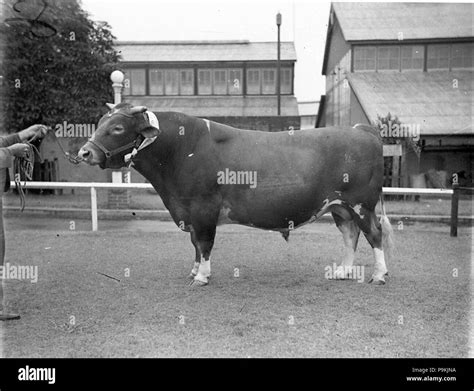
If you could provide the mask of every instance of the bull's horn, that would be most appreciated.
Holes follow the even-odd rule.
[[[141,113],[147,111],[147,108],[144,106],[135,106],[130,109],[130,113],[132,114]]]
[[[106,105],[110,110],[114,109],[116,105],[111,103],[106,103]]]

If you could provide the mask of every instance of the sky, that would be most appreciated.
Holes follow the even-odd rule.
[[[112,26],[112,31],[118,40],[138,41],[189,40],[226,40],[277,41],[276,13],[282,13],[281,41],[294,41],[297,55],[295,74],[295,95],[299,101],[319,100],[321,95],[325,93],[325,79],[321,74],[330,5],[330,1],[292,0],[202,0],[196,1],[170,0],[82,0],[83,7],[90,15],[93,20],[108,22]]]

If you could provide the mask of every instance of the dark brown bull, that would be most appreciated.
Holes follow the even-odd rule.
[[[262,229],[280,231],[286,240],[291,230],[330,212],[343,235],[346,253],[341,265],[335,271],[334,278],[350,277],[359,235],[361,230],[374,250],[375,264],[371,281],[382,285],[387,272],[382,242],[391,232],[390,224],[384,212],[380,224],[374,211],[382,191],[383,169],[382,142],[374,128],[366,126],[327,128],[270,133],[258,131],[239,130],[225,125],[175,112],[158,113],[157,118],[144,107],[134,107],[123,103],[114,107],[100,121],[94,136],[79,150],[79,157],[89,164],[107,168],[120,168],[131,162],[136,170],[149,180],[160,196],[176,224],[190,235],[197,254],[191,274],[195,285],[207,285],[210,275],[210,254],[213,246],[217,224],[236,223]]]

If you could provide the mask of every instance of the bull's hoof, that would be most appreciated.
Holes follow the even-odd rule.
[[[197,287],[197,288],[202,287],[208,285],[208,282],[203,281],[194,279],[193,280],[190,284],[190,287],[194,288]]]
[[[372,276],[372,277],[369,281],[369,283],[372,283],[374,285],[385,285],[385,280],[382,276],[382,278]]]

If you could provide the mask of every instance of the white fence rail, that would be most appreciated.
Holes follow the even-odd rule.
[[[83,188],[90,189],[91,205],[91,209],[92,231],[98,231],[97,195],[97,189],[114,189],[118,190],[137,189],[153,189],[152,185],[147,183],[125,183],[75,182],[41,182],[27,182],[23,183],[27,189],[70,189]],[[383,187],[383,195],[434,195],[444,197],[452,197],[453,193],[453,189],[438,189],[416,188],[399,188]],[[12,181],[10,186],[14,187],[15,183]]]
[[[110,183],[90,182],[92,183],[84,182],[39,182],[41,181],[31,182],[28,181],[21,184],[28,189],[67,189],[86,188],[90,189],[91,205],[91,211],[92,231],[97,231],[98,229],[97,193],[97,189],[114,189],[118,190],[125,189],[153,189],[152,184],[142,183]],[[11,187],[15,187],[15,182],[11,181]]]
[[[425,195],[448,196],[452,196],[454,190],[450,189],[446,189],[424,188],[401,188],[383,187],[383,194],[386,195]]]

